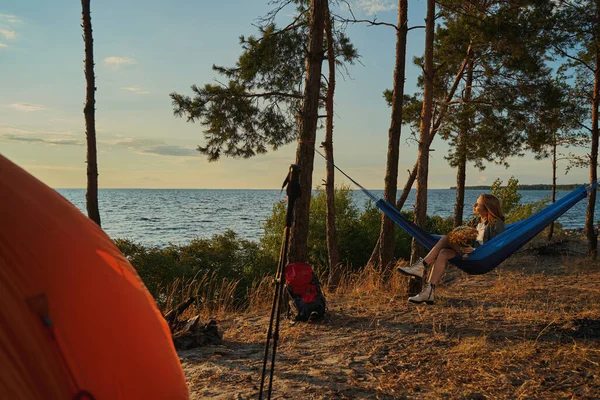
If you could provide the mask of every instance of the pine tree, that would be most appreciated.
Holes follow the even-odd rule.
[[[235,66],[230,68],[213,66],[214,70],[229,80],[223,84],[207,84],[202,87],[192,86],[194,97],[171,93],[175,116],[187,117],[188,122],[199,122],[205,127],[204,134],[205,144],[197,149],[211,161],[216,161],[222,156],[248,158],[274,150],[298,138],[299,142],[296,154],[296,164],[300,165],[300,183],[303,191],[295,206],[295,220],[291,233],[289,257],[293,261],[304,261],[306,257],[306,244],[318,111],[324,105],[322,93],[326,87],[321,81],[322,64],[325,59],[324,36],[325,14],[328,3],[323,0],[288,0],[273,3],[278,5],[259,25],[259,36],[241,37],[240,42],[244,49]],[[357,52],[343,32],[337,31],[332,33],[335,43],[334,53],[339,56],[338,63],[349,62],[358,57]],[[278,28],[274,22],[275,17],[286,5],[294,3],[296,7],[296,15],[292,23],[283,28]]]
[[[548,70],[544,65],[546,48],[544,40],[538,40],[546,24],[546,17],[551,9],[551,2],[522,0],[517,2],[468,2],[448,0],[440,3],[442,7],[440,14],[446,22],[437,29],[435,47],[436,79],[436,98],[442,97],[448,92],[447,88],[454,75],[455,66],[466,61],[460,58],[467,52],[465,75],[459,91],[460,96],[452,101],[443,124],[439,129],[440,135],[451,145],[449,153],[446,157],[452,167],[457,167],[457,187],[454,224],[462,225],[467,162],[472,162],[480,170],[485,168],[485,162],[492,162],[507,166],[506,157],[521,154],[522,145],[526,137],[527,126],[531,121],[530,101],[540,81],[545,78]]]
[[[565,60],[565,68],[569,68],[574,74],[574,88],[579,94],[580,99],[589,105],[589,110],[586,114],[590,125],[587,129],[591,143],[588,163],[590,170],[589,178],[591,183],[597,179],[599,127],[598,116],[598,110],[600,102],[600,0],[558,0],[555,15],[558,23],[552,27],[553,39],[553,49],[559,57]],[[585,228],[588,241],[588,254],[592,259],[596,259],[598,251],[594,217],[595,212],[596,190],[589,192],[587,206]]]
[[[569,90],[566,78],[560,74],[555,79],[550,79],[538,88],[537,103],[534,110],[538,124],[532,124],[527,135],[527,144],[529,149],[534,152],[535,158],[539,160],[547,158],[551,160],[552,179],[551,200],[553,204],[556,199],[556,193],[558,161],[565,160],[570,162],[565,173],[569,171],[571,167],[579,165],[579,159],[568,155],[558,153],[559,148],[579,147],[588,146],[589,142],[586,132],[581,129],[583,116],[585,116],[585,111],[578,99],[573,97],[573,91]],[[548,233],[548,239],[552,238],[554,230],[554,221],[550,226]]]

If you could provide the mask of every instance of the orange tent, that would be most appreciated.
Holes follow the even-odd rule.
[[[0,155],[0,399],[108,399],[188,399],[188,392],[183,372],[171,340],[169,329],[154,301],[135,271],[106,234],[93,222],[57,193],[5,158]]]

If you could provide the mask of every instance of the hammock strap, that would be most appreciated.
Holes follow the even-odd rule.
[[[336,169],[341,173],[354,184],[359,188],[372,200],[376,203],[380,199],[353,179],[341,169],[338,167],[324,155],[315,148],[309,145],[302,141],[299,142],[303,144],[311,149],[316,153],[321,156],[324,160]]]

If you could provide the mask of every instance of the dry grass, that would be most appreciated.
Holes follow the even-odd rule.
[[[327,293],[328,315],[323,322],[307,324],[293,324],[283,320],[278,345],[273,397],[289,399],[600,399],[600,266],[582,257],[586,243],[576,240],[555,241],[551,246],[535,245],[516,254],[491,273],[481,276],[469,276],[451,267],[436,293],[435,306],[410,306],[405,299],[407,280],[394,275],[383,281],[379,271],[366,270],[358,274],[348,274],[336,293]],[[266,281],[256,285],[251,302],[252,310],[244,313],[222,312],[217,316],[225,334],[223,345],[205,347],[180,353],[192,398],[246,399],[257,398],[273,285]]]
[[[209,275],[197,276],[191,279],[183,280],[179,278],[162,290],[165,296],[165,304],[163,312],[173,309],[179,301],[193,297],[197,299],[195,303],[183,313],[183,317],[198,315],[206,316],[211,315],[220,315],[225,313],[237,311],[238,307],[234,306],[234,295],[238,282],[218,278],[214,273]]]

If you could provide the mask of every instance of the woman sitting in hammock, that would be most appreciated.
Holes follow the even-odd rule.
[[[481,194],[473,206],[473,210],[476,216],[469,224],[478,229],[478,236],[473,246],[463,247],[449,242],[448,236],[444,235],[424,258],[419,258],[419,260],[409,267],[398,267],[399,272],[412,276],[423,277],[425,269],[428,265],[433,264],[429,279],[421,293],[408,299],[411,303],[420,303],[433,304],[435,287],[446,269],[446,262],[455,257],[470,253],[477,247],[501,233],[505,230],[504,218],[498,198],[490,194]]]

